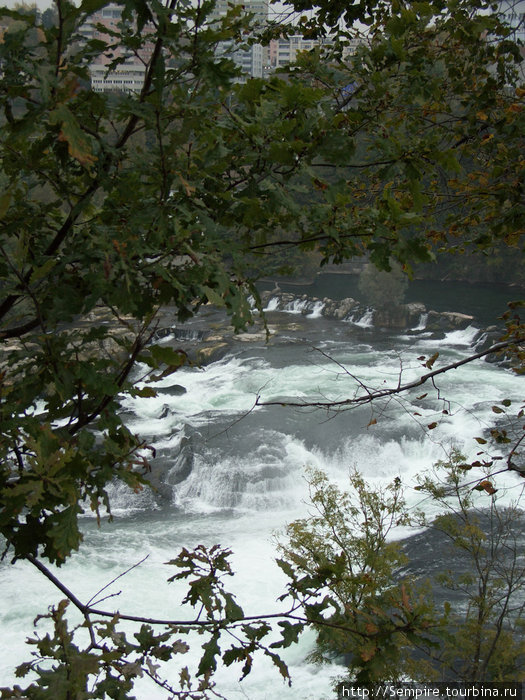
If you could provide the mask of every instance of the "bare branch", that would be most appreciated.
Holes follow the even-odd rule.
[[[430,379],[437,390],[434,380],[436,376],[440,375],[493,353],[503,350],[520,343],[525,342],[525,336],[507,341],[501,342],[461,360],[432,371],[411,382],[391,388],[372,391],[366,389],[367,393],[363,395],[338,401],[306,401],[302,402],[285,400],[273,401],[261,401],[257,396],[256,405],[261,406],[282,406],[291,407],[333,409],[343,409],[359,405],[363,405],[379,399],[402,393],[421,386]]]
[[[118,580],[140,565],[149,558],[149,555],[145,555],[142,559],[131,566],[126,570],[115,577],[93,595],[91,599],[87,602],[86,606],[90,606],[92,603],[95,604],[98,602],[96,600],[100,594]],[[99,603],[102,602],[100,599]]]

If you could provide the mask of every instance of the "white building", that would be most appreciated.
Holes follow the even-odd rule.
[[[90,65],[91,85],[92,89],[97,92],[140,92],[143,85],[147,64],[153,50],[153,44],[147,42],[136,53],[126,53],[122,46],[118,46],[111,50],[111,56],[102,54],[96,57]],[[92,14],[87,22],[81,27],[80,32],[84,40],[100,39],[110,44],[113,38],[102,28],[106,28],[110,31],[118,31],[118,25],[121,20],[122,6],[111,3]],[[109,66],[116,57],[124,60],[109,71]]]
[[[332,44],[332,40],[328,37],[321,39],[309,39],[305,38],[301,35],[293,35],[287,37],[271,40],[269,50],[269,61],[272,69],[278,69],[296,61],[299,53],[305,51],[310,51],[320,46],[328,47]],[[355,52],[361,40],[359,39],[352,39],[344,49],[342,56],[343,59]]]
[[[235,6],[242,6],[246,12],[254,15],[254,22],[258,25],[262,26],[267,23],[269,7],[269,0],[217,0],[215,7],[210,15],[210,19],[216,19],[224,16],[227,14],[228,10]]]
[[[266,49],[259,44],[254,44],[247,48],[238,47],[231,41],[224,41],[219,44],[217,52],[219,56],[226,56],[232,59],[246,77],[263,77]],[[229,9],[236,5],[242,5],[245,12],[253,16],[252,23],[255,28],[264,27],[268,20],[269,0],[217,0],[216,6],[210,16],[210,21],[217,20],[226,15]]]
[[[108,73],[107,66],[100,64],[91,64],[89,69],[91,77],[91,87],[94,92],[118,92],[137,93],[141,91],[144,82],[145,74],[145,66],[140,63],[130,62],[120,65]]]

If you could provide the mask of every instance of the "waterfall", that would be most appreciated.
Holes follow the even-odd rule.
[[[420,331],[425,330],[428,318],[428,313],[423,313],[422,315],[421,313],[419,320],[418,325],[411,329],[413,331]]]
[[[371,309],[367,309],[363,315],[353,315],[349,321],[354,325],[363,328],[373,328],[373,321],[374,311]]]
[[[279,297],[273,297],[268,300],[268,302],[266,306],[263,310],[265,312],[270,312],[278,310],[279,306]]]

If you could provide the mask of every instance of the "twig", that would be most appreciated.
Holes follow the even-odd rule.
[[[430,379],[437,390],[434,380],[436,376],[440,375],[493,353],[525,341],[525,337],[497,343],[489,348],[456,362],[430,372],[411,382],[392,388],[371,391],[366,387],[367,394],[338,401],[307,401],[301,402],[284,400],[272,401],[260,401],[258,396],[256,400],[256,406],[309,407],[331,409],[340,409],[354,405],[362,405],[378,399],[402,393],[414,388],[421,386]]]
[[[142,559],[131,566],[126,570],[118,575],[109,582],[95,593],[90,600],[86,603],[86,607],[90,607],[92,604],[96,604],[96,599],[102,592],[108,588],[119,579],[127,574],[131,571],[139,566],[145,561],[149,558],[149,554],[142,558]],[[100,603],[101,601],[97,601]]]

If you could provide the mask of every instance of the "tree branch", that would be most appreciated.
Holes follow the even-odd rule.
[[[28,554],[25,558],[32,564],[75,605],[85,618],[89,615],[112,618],[116,616],[122,620],[147,624],[177,627],[198,627],[202,628],[213,627],[221,627],[229,622],[233,624],[271,620],[287,619],[306,624],[312,624],[314,621],[307,617],[295,614],[298,605],[292,606],[288,611],[250,616],[245,616],[238,620],[232,620],[224,619],[220,620],[214,619],[198,620],[200,619],[184,620],[164,619],[151,617],[123,614],[118,611],[108,611],[95,608],[81,602],[77,596],[64,584],[36,557]],[[330,628],[350,631],[364,638],[373,636],[358,630],[350,629],[346,626],[330,622],[326,620],[314,620],[316,624],[322,625]]]
[[[525,341],[525,336],[515,339],[498,343],[487,349],[428,373],[416,380],[392,388],[373,391],[367,390],[367,394],[339,401],[321,401],[303,402],[283,400],[277,401],[262,401],[257,397],[255,406],[280,406],[337,409],[358,405],[366,404],[376,400],[405,392],[417,387],[421,386],[429,380],[433,380],[436,376],[440,375],[481,358]]]

